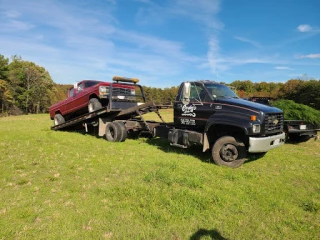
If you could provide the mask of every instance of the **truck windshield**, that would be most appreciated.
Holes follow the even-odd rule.
[[[86,81],[85,83],[84,81],[85,87],[86,88],[88,88],[93,86],[101,82],[102,81]]]
[[[238,98],[238,97],[231,89],[224,85],[217,84],[213,84],[209,83],[210,84],[205,84],[205,86],[209,92],[212,96],[214,98]]]

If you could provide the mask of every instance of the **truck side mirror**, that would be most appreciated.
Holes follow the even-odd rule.
[[[190,103],[190,90],[191,86],[190,82],[185,82],[184,84],[182,96],[182,101],[184,105],[186,105]]]

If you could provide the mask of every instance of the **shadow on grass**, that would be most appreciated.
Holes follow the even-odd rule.
[[[208,163],[213,163],[213,161],[211,158],[210,152],[209,151],[205,152],[202,152],[202,146],[198,146],[196,145],[189,148],[184,149],[171,146],[168,140],[159,138],[148,138],[150,139],[146,139],[146,143],[155,146],[159,149],[165,152],[172,152],[180,154],[189,155],[191,155],[199,159],[200,161]]]
[[[210,150],[206,151],[207,152],[202,152],[202,146],[198,145],[193,146],[189,148],[185,149],[170,146],[169,142],[165,139],[157,138],[150,138],[145,141],[149,144],[156,146],[161,150],[165,152],[174,152],[179,154],[190,155],[191,155],[197,158],[201,161],[206,163],[210,163],[214,164],[214,162],[211,156]],[[260,159],[265,155],[263,154],[251,154],[249,155],[248,156],[248,160],[243,163],[245,164],[250,163]]]
[[[259,159],[263,158],[264,155],[268,153],[258,153],[256,154],[248,154],[248,158],[244,164],[252,163],[253,162],[257,160],[261,160]]]
[[[203,236],[204,237],[209,237],[213,240],[227,240],[227,238],[224,238],[217,230],[213,229],[214,230],[199,229],[198,231],[193,234],[190,238],[190,240],[201,240]]]
[[[151,145],[155,146],[159,149],[166,153],[171,152],[186,155],[191,155],[195,157],[201,161],[206,163],[210,163],[215,164],[212,158],[211,154],[211,150],[205,151],[207,152],[202,152],[202,146],[198,145],[195,145],[185,149],[171,146],[168,140],[167,139],[155,138],[149,138],[149,135],[143,136],[145,135],[130,134],[129,132],[128,137],[130,139],[144,139],[146,140],[142,140]],[[106,137],[102,137],[98,136],[98,129],[94,128],[90,129],[87,133],[83,128],[81,129],[65,130],[66,131],[75,132],[84,135],[90,135],[94,137],[99,138],[103,140]],[[247,161],[244,162],[244,164],[250,163],[254,161],[258,160],[263,157],[264,154],[249,154],[248,157]]]

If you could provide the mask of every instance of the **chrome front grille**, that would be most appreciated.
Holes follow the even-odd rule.
[[[270,114],[266,114],[265,121],[265,132],[268,133],[276,132],[281,131],[283,130],[283,126],[284,120],[283,113],[268,113]]]
[[[133,90],[129,88],[119,88],[117,87],[112,89],[112,93],[114,96],[125,95],[123,96],[128,96],[132,95],[131,91]]]

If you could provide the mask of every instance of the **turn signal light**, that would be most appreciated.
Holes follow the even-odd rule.
[[[250,118],[251,121],[256,121],[257,119],[258,118],[254,115],[251,115]]]

